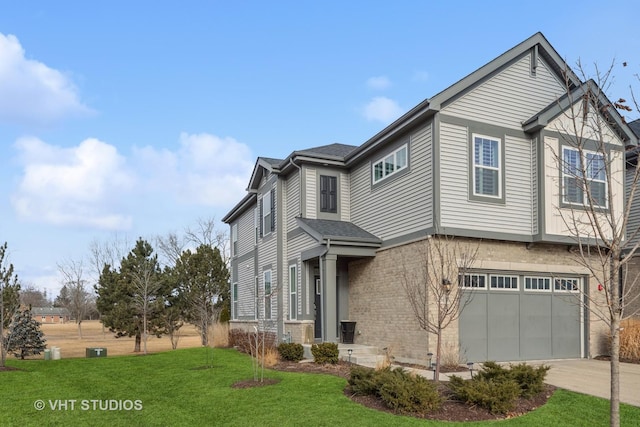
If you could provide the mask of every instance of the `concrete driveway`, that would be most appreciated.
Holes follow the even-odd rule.
[[[589,359],[577,359],[573,360],[556,360],[544,362],[544,364],[551,366],[545,382],[561,388],[581,393],[609,399],[610,395],[610,365],[608,361],[604,361]],[[640,407],[640,364],[620,363],[620,402]],[[537,361],[530,364],[539,364]]]

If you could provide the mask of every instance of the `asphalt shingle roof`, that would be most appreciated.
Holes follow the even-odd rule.
[[[317,219],[297,218],[303,223],[323,238],[341,239],[348,240],[355,240],[363,242],[380,243],[381,241],[379,238],[363,229],[350,222],[342,221]]]

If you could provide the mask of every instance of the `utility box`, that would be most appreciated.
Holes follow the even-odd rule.
[[[86,357],[88,358],[103,357],[107,357],[107,349],[105,348],[86,348]]]

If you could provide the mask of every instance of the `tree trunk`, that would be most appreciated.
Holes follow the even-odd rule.
[[[141,335],[142,334],[138,333],[135,335],[135,339],[134,352],[139,353],[141,350]]]
[[[81,327],[81,323],[82,321],[80,320],[78,321],[77,322],[77,323],[79,339],[83,339]]]
[[[436,357],[435,380],[439,382],[439,377],[441,365],[441,346],[442,332],[442,328],[438,327],[437,339],[436,346]]]
[[[610,384],[611,388],[610,393],[610,427],[620,427],[620,368],[619,364],[620,328],[621,321],[619,313],[615,313],[612,320],[611,327],[611,351],[610,368],[611,380]]]

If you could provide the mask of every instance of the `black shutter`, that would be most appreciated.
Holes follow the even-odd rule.
[[[271,204],[270,208],[271,212],[271,231],[275,231],[275,189],[271,189],[271,195],[270,199]]]
[[[263,237],[263,200],[264,199],[260,198],[259,207],[259,215],[258,219],[259,225],[259,236],[262,237]]]
[[[320,211],[325,212],[329,209],[328,190],[328,176],[320,175]]]
[[[328,211],[332,213],[337,213],[337,177],[328,177],[329,188],[328,189]]]

